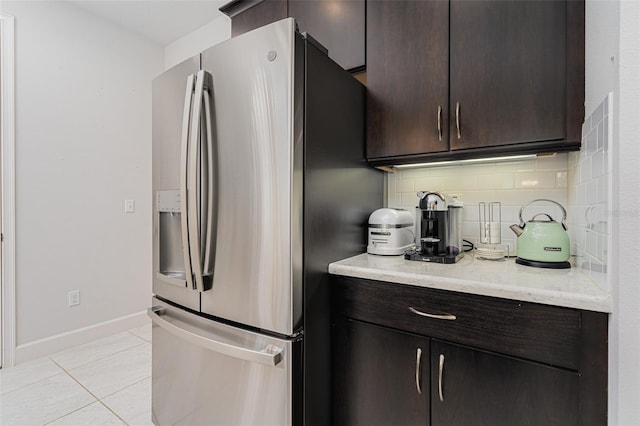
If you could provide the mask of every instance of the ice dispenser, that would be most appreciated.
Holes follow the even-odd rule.
[[[158,225],[158,266],[157,277],[166,282],[179,286],[184,288],[186,279],[185,272],[182,239],[180,204],[180,190],[165,190],[156,192],[156,205]]]

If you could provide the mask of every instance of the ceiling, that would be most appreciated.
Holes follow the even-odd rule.
[[[217,0],[67,0],[72,4],[101,17],[124,28],[137,33],[148,39],[165,46],[211,21],[216,18],[224,15],[218,11],[219,7],[228,2]]]

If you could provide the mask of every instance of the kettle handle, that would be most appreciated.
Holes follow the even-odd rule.
[[[538,201],[549,202],[554,204],[558,206],[561,210],[563,214],[563,217],[561,221],[562,228],[566,231],[567,229],[566,222],[567,214],[566,210],[562,205],[555,201],[548,199],[535,199],[529,202],[528,202],[522,206],[519,212],[520,227],[522,228],[526,225],[522,217],[522,214],[525,208],[531,204]]]

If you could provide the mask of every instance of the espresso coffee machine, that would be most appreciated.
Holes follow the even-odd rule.
[[[462,236],[461,232],[462,222],[463,203],[459,199],[449,197],[439,192],[419,191],[417,195],[420,201],[416,209],[416,219],[415,223],[416,231],[416,248],[405,253],[405,259],[448,264],[455,263],[463,257]]]

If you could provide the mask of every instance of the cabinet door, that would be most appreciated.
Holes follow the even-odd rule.
[[[450,17],[451,32],[450,41],[450,141],[452,150],[542,141],[564,140],[566,136],[566,94],[567,90],[566,51],[567,2],[542,0],[528,1],[479,0],[475,1],[451,0]]]
[[[429,339],[422,337],[351,320],[341,320],[336,327],[334,336],[333,424],[354,426],[393,425],[427,425],[429,421]]]
[[[237,14],[232,16],[232,37],[239,35],[265,25],[287,17],[287,0],[262,0],[256,4]]]
[[[288,16],[295,18],[299,26],[301,32],[307,32],[328,49],[329,56],[346,70],[364,67],[365,63],[365,0],[289,0]]]
[[[548,366],[515,359],[432,340],[431,351],[431,404],[432,426],[472,426],[476,425],[497,426],[549,426],[553,425],[566,426],[578,424],[579,397],[579,377],[578,373]]]
[[[445,1],[371,1],[367,3],[367,85],[368,89],[367,158],[372,158],[400,156],[448,150],[448,124],[449,22],[449,3]]]

